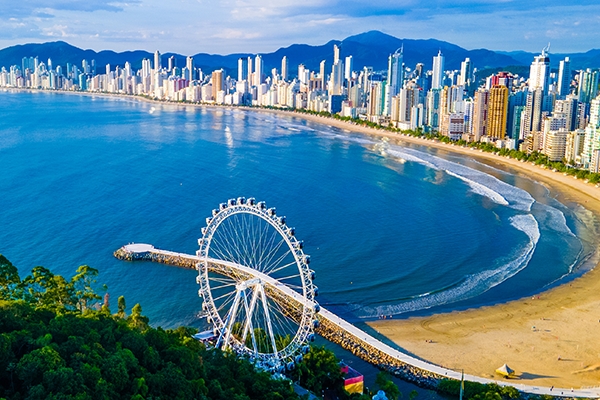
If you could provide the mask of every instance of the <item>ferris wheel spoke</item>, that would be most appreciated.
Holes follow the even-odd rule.
[[[278,313],[274,313],[277,319],[280,326],[285,327],[282,331],[287,332],[293,332],[298,328],[290,321],[292,320],[286,316],[290,314],[288,313],[282,305],[280,305],[277,301],[270,299],[271,303],[272,303],[274,308],[278,309]]]
[[[269,265],[264,269],[264,273],[268,275],[279,271],[292,265],[296,265],[296,261],[294,258],[292,262],[286,264],[278,267],[278,266],[291,252],[289,249],[288,251],[284,253],[276,260]]]
[[[259,264],[256,266],[262,270],[262,266],[264,265],[265,261],[273,251],[277,251],[275,248],[275,244],[279,234],[275,231],[271,231],[269,236],[268,232],[267,234],[268,238],[265,236],[265,243],[260,254]]]
[[[268,268],[272,263],[273,258],[275,257],[281,248],[284,243],[287,243],[282,239],[277,245],[273,247],[273,248],[263,260],[261,264],[261,272],[264,272],[266,268]],[[288,252],[290,251],[289,249]]]
[[[277,280],[281,282],[288,280],[298,278],[302,276],[299,274],[294,274],[296,275],[291,275],[283,277],[278,277]]]

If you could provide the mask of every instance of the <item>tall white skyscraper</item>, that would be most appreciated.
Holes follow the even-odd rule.
[[[330,83],[329,94],[332,95],[339,95],[343,94],[343,77],[344,73],[343,64],[344,63],[339,60],[332,65],[332,71],[330,79]]]
[[[459,85],[465,86],[470,84],[472,79],[473,72],[472,68],[472,64],[470,58],[466,58],[461,64],[461,70],[457,85],[458,84]]]
[[[340,50],[338,46],[336,45],[334,45],[334,58],[333,62],[335,63],[339,61],[340,61]]]
[[[255,63],[254,82],[254,86],[259,86],[261,83],[262,85],[263,66],[262,56],[258,55],[255,58]]]
[[[154,55],[154,70],[157,71],[161,69],[162,68],[161,61],[161,55],[159,51],[157,50]]]
[[[237,81],[240,82],[246,79],[247,77],[248,70],[247,65],[247,59],[243,58],[239,58],[238,61],[238,68]]]
[[[546,49],[543,49],[541,55],[534,57],[534,60],[530,68],[529,87],[530,91],[532,91],[541,88],[544,93],[547,93],[549,84],[550,66],[550,62],[549,57],[546,53]]]
[[[560,62],[559,66],[558,85],[558,95],[564,98],[570,93],[571,73],[570,61],[569,57],[565,57],[565,59]]]
[[[443,84],[444,72],[444,63],[445,59],[440,50],[437,56],[433,56],[433,66],[432,85],[432,89],[441,89]]]
[[[253,80],[253,70],[254,72],[253,65],[253,61],[252,57],[248,57],[247,60],[247,73],[246,78],[249,82],[249,85],[252,86],[254,81]]]
[[[392,98],[398,94],[402,88],[403,84],[403,47],[394,52],[394,54],[390,54],[388,58],[388,67],[387,82],[385,88],[384,110],[383,111],[384,115],[390,115]]]
[[[345,58],[345,68],[344,79],[346,80],[350,80],[352,76],[351,76],[353,68],[353,57],[350,55]]]
[[[282,80],[287,81],[288,77],[288,69],[289,65],[288,61],[287,56],[283,56],[282,60],[281,69],[281,76]]]
[[[321,81],[322,90],[325,91],[326,89],[326,77],[325,70],[326,64],[325,60],[322,60],[320,64],[320,68],[319,72]]]
[[[186,78],[190,81],[194,80],[194,72],[193,61],[193,57],[189,56],[186,59],[186,63],[187,73],[190,75]]]

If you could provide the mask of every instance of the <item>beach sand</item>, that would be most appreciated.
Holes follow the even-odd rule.
[[[495,369],[506,363],[520,375],[514,383],[569,388],[576,388],[600,385],[600,290],[600,271],[596,268],[569,283],[534,296],[502,304],[463,311],[401,320],[387,319],[367,323],[381,334],[414,355],[439,365],[479,376],[498,379]],[[509,171],[531,178],[550,187],[562,203],[578,203],[598,216],[600,212],[600,188],[569,176],[516,160],[457,146],[360,127],[339,121],[306,115],[307,119],[349,130],[377,136],[385,136],[396,140],[428,146],[482,160],[493,166],[502,166]]]
[[[600,314],[600,272],[597,268],[566,284],[531,297],[492,306],[419,318],[382,320],[370,322],[369,325],[401,347],[416,356],[442,366],[489,378],[501,378],[494,374],[495,369],[506,363],[520,375],[514,383],[571,388],[600,385]],[[600,217],[600,188],[577,179],[530,164],[480,151],[361,126],[338,120],[308,114],[285,111],[239,107],[231,108],[286,115],[372,136],[387,137],[391,140],[427,146],[481,160],[489,164],[533,179],[551,188],[561,202],[579,204]],[[227,107],[157,102],[166,105],[193,106],[223,109]],[[134,96],[126,96],[135,100],[153,101]]]

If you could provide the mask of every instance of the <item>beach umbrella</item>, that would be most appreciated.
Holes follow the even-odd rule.
[[[495,372],[508,378],[509,377],[514,376],[514,370],[510,368],[507,364],[504,364],[504,365],[498,368]]]

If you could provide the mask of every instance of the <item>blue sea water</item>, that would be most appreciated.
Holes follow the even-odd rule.
[[[120,294],[125,296],[129,306],[139,302],[152,321],[160,326],[197,325],[200,305],[194,271],[147,263],[127,263],[113,259],[112,252],[128,242],[144,242],[166,249],[194,254],[205,219],[218,204],[237,196],[253,197],[277,208],[305,243],[305,253],[311,254],[323,305],[355,321],[375,319],[382,315],[404,316],[437,312],[502,302],[534,293],[583,273],[593,263],[597,241],[597,220],[586,209],[574,204],[563,205],[554,198],[556,194],[529,178],[452,153],[354,134],[330,126],[260,111],[152,104],[124,98],[0,91],[0,251],[26,274],[33,266],[43,265],[69,277],[81,263],[100,269],[100,281],[107,284],[113,305]]]

